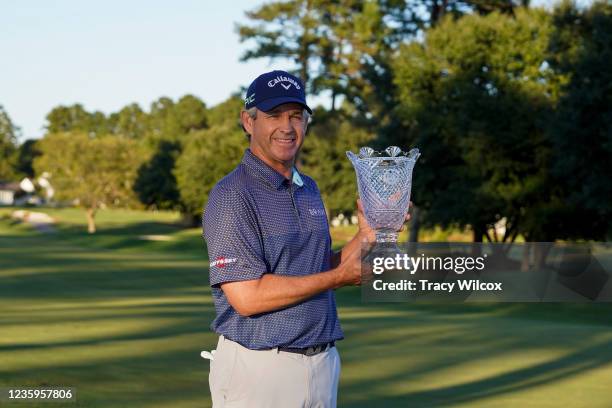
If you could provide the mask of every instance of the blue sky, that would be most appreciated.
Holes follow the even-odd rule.
[[[111,113],[132,102],[136,102],[146,109],[159,96],[168,96],[174,99],[188,93],[196,94],[210,106],[220,102],[264,71],[291,67],[281,60],[270,65],[265,58],[242,64],[238,59],[248,45],[239,43],[234,23],[246,21],[244,11],[253,9],[263,2],[252,0],[198,1],[181,0],[169,1],[116,0],[94,1],[59,0],[51,1],[35,0],[29,1],[5,0],[0,3],[0,56],[0,101],[13,120],[23,130],[21,139],[42,137],[45,115],[54,107],[61,104],[82,103],[86,109]],[[534,4],[549,4],[552,0],[537,0]]]
[[[264,59],[241,64],[238,58],[246,47],[240,45],[233,23],[245,20],[243,12],[257,6],[257,1],[236,0],[215,2],[195,1],[123,1],[107,0],[103,2],[61,0],[57,1],[15,1],[3,1],[0,5],[0,26],[3,34],[0,38],[0,102],[23,133],[22,139],[41,136],[45,116],[55,105],[81,102],[88,110],[114,111],[131,102],[137,102],[147,109],[152,101],[163,95],[175,98],[192,92],[210,105],[218,103],[263,71],[287,65],[282,63],[271,65]]]

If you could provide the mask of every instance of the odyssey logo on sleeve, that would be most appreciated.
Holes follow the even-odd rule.
[[[233,258],[217,257],[214,261],[210,262],[210,267],[216,266],[220,268],[223,268],[228,264],[237,262],[237,258]]]

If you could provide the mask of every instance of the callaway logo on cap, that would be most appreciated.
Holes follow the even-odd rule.
[[[262,111],[269,111],[282,104],[287,103],[296,103],[301,104],[309,113],[313,113],[306,103],[304,88],[302,81],[297,77],[284,71],[277,70],[271,72],[265,73],[256,78],[248,88],[245,99],[245,109],[256,107]]]

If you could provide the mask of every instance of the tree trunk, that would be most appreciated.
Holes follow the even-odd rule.
[[[335,112],[335,107],[336,95],[336,91],[335,87],[333,88],[332,89],[331,106],[331,112]]]
[[[473,229],[473,242],[476,243],[482,243],[483,241],[483,236],[485,233],[485,228],[479,225],[474,224],[472,227]]]
[[[448,0],[442,0],[440,1],[436,0],[431,4],[430,17],[430,23],[431,27],[434,27],[444,15],[446,11],[448,4]]]
[[[554,243],[551,242],[540,242],[534,245],[534,264],[537,270],[542,270],[546,264],[546,260],[551,249]]]
[[[87,220],[88,224],[88,233],[92,234],[96,232],[95,218],[96,210],[95,208],[88,208],[86,211]]]
[[[186,227],[196,227],[201,226],[201,219],[200,217],[195,215],[188,212],[184,212],[182,213],[181,214],[181,219],[180,224]]]
[[[473,241],[474,245],[472,245],[471,256],[474,257],[478,257],[482,255],[482,246],[484,230],[481,226],[476,224],[472,225],[473,231]]]
[[[532,243],[528,242],[525,242],[521,266],[521,272],[527,272],[530,270],[530,266],[531,250]]]

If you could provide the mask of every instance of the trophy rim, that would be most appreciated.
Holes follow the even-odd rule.
[[[383,160],[404,161],[416,161],[416,157],[400,156],[382,156],[362,157],[358,157],[358,155],[356,155],[358,159],[359,160],[374,161],[374,160],[378,161]]]
[[[353,158],[359,160],[365,160],[370,161],[383,159],[384,160],[411,161],[416,161],[421,154],[419,148],[415,147],[407,151],[400,151],[400,154],[394,156],[388,155],[386,150],[379,151],[372,149],[373,155],[369,156],[363,157],[360,152],[356,153],[349,150],[346,153],[349,158]]]

